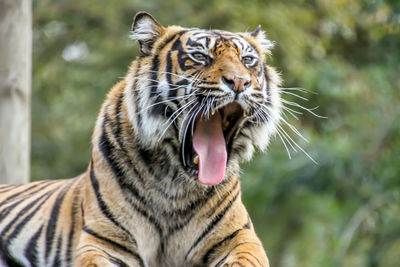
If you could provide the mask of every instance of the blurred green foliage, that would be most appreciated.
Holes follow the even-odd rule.
[[[138,53],[138,47],[128,36],[134,14],[142,9],[151,12],[163,25],[176,24],[189,27],[218,28],[233,31],[253,30],[260,24],[276,45],[268,62],[280,71],[285,81],[284,87],[303,87],[310,92],[289,91],[307,97],[308,102],[289,94],[282,94],[287,101],[295,101],[308,108],[320,107],[315,111],[329,119],[320,119],[307,112],[295,119],[288,114],[288,119],[310,142],[305,142],[288,127],[284,127],[295,141],[319,163],[315,165],[304,153],[291,151],[290,160],[280,138],[274,139],[267,154],[260,154],[243,167],[243,197],[273,266],[399,266],[400,260],[400,73],[400,2],[396,0],[299,0],[291,1],[221,0],[217,1],[205,0],[183,1],[95,0],[34,0],[34,49],[32,147],[32,179],[72,177],[84,171],[89,159],[91,133],[99,108],[109,88],[124,76],[130,63]]]

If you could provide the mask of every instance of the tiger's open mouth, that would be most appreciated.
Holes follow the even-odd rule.
[[[189,173],[198,175],[199,182],[208,185],[215,185],[221,182],[224,176],[227,162],[231,151],[235,135],[241,123],[247,114],[237,102],[233,102],[217,110],[213,110],[208,118],[204,118],[203,114],[198,115],[195,121],[193,134],[191,130],[187,131],[185,138],[185,143],[183,144],[182,159],[183,164]]]

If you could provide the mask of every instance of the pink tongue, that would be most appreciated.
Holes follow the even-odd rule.
[[[211,116],[209,120],[199,120],[196,125],[193,138],[193,147],[199,158],[199,173],[198,177],[200,182],[207,185],[215,185],[221,182],[224,176],[226,167],[227,155],[224,136],[223,136],[221,115],[218,112],[212,116]]]

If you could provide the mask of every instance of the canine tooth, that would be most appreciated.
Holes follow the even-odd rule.
[[[193,163],[196,165],[200,164],[199,163],[199,157],[200,156],[196,155],[193,160]]]
[[[230,121],[225,121],[223,126],[223,130],[226,130],[230,123],[228,122]]]
[[[214,115],[215,113],[215,109],[212,109],[211,111],[211,115]]]
[[[247,115],[247,114],[246,110],[243,110],[243,117],[246,117]]]

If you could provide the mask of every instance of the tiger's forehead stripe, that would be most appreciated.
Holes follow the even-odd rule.
[[[186,42],[184,42],[188,49],[192,48],[202,50],[205,52],[218,50],[218,48],[225,47],[232,47],[236,50],[238,54],[247,53],[256,53],[256,50],[248,43],[246,39],[239,35],[232,33],[221,31],[214,30],[208,31],[195,29],[194,31],[189,31],[185,32],[186,38]]]

